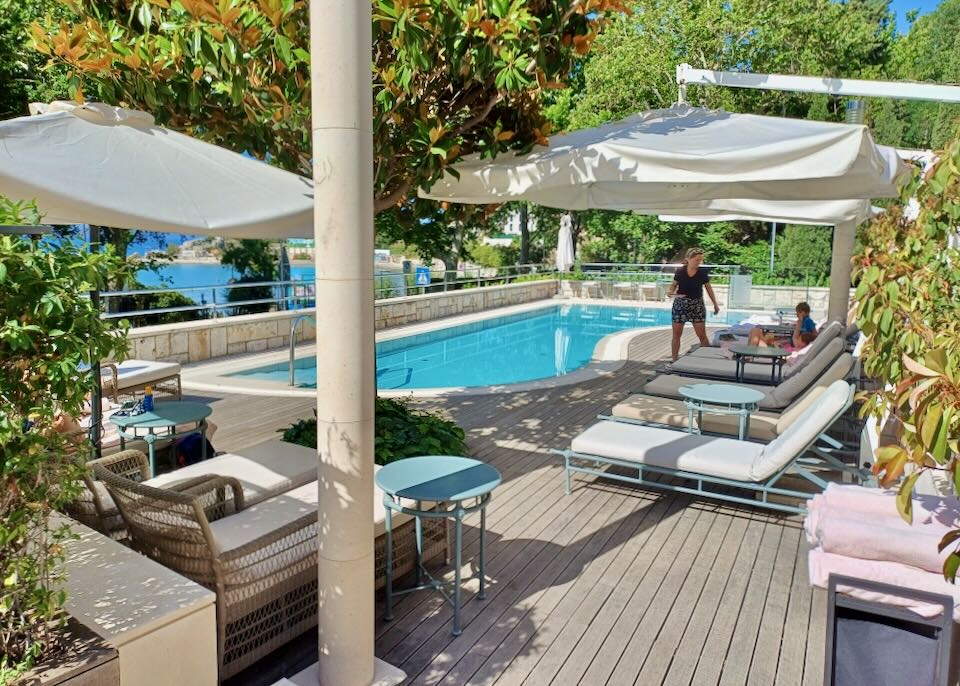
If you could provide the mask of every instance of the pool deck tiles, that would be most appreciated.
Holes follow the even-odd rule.
[[[466,429],[471,454],[497,466],[504,478],[488,509],[487,568],[490,582],[486,601],[476,600],[477,582],[467,584],[461,637],[450,636],[451,612],[435,593],[405,595],[396,605],[394,622],[376,621],[376,654],[407,672],[407,684],[455,686],[484,685],[714,684],[805,685],[822,683],[826,595],[807,584],[806,549],[799,518],[577,476],[573,495],[563,496],[562,463],[547,450],[568,446],[570,439],[628,393],[642,387],[669,350],[669,331],[640,333],[629,346],[629,361],[619,373],[576,385],[533,391],[416,400],[419,406],[445,410]],[[214,441],[218,450],[230,450],[270,438],[295,419],[312,416],[313,402],[305,398],[272,398],[208,394],[219,429]],[[316,636],[312,633],[231,680],[231,684],[271,684],[316,660]],[[471,572],[478,545],[478,515],[467,519],[464,543],[465,574]],[[688,328],[684,345],[695,342]]]

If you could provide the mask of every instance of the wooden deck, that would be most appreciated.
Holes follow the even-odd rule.
[[[807,585],[806,551],[798,518],[577,476],[572,496],[563,494],[562,463],[547,449],[568,447],[571,438],[627,393],[640,388],[669,348],[668,332],[653,331],[638,336],[631,345],[629,365],[615,375],[574,386],[543,391],[456,397],[424,404],[445,409],[467,430],[472,454],[495,465],[505,477],[488,510],[487,571],[489,582],[487,599],[475,600],[476,582],[467,588],[461,637],[450,636],[451,612],[435,592],[407,595],[395,605],[395,621],[377,623],[376,655],[407,672],[409,685],[527,684],[813,685],[822,681],[826,597]],[[295,418],[311,416],[312,403],[306,399],[230,397],[210,398],[219,430],[214,442],[218,450],[231,450],[270,437]],[[473,561],[478,542],[478,516],[465,530],[464,561]],[[270,683],[282,666],[274,665],[261,683]],[[245,683],[262,681],[248,673]]]

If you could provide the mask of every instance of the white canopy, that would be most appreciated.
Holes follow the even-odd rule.
[[[867,200],[825,201],[776,201],[733,199],[707,201],[696,207],[673,208],[656,212],[663,221],[689,223],[744,220],[792,224],[836,226],[845,223],[861,224],[878,211]]]
[[[156,125],[150,114],[103,105],[57,102],[30,108],[38,114],[0,122],[0,194],[16,200],[36,200],[46,224],[92,224],[121,228],[245,238],[313,237],[313,188],[310,180],[244,156]]]
[[[495,160],[472,158],[456,166],[460,180],[448,173],[421,197],[465,203],[495,203],[519,199],[564,209],[664,210],[721,198],[738,198],[783,201],[868,199],[898,195],[897,181],[907,168],[893,149],[875,145],[866,126],[820,122],[715,111],[681,106],[642,113],[611,124],[554,137],[547,148],[538,148],[526,156],[501,155]]]

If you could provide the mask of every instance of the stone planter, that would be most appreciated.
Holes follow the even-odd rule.
[[[64,649],[52,656],[16,683],[27,686],[119,686],[120,682],[119,658],[117,650],[109,646],[106,641],[76,620],[71,618],[63,630],[64,637],[63,641]]]

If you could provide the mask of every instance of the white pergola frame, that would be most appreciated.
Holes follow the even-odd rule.
[[[960,86],[912,82],[899,82],[768,74],[696,69],[685,62],[676,66],[676,78],[678,86],[698,85],[722,86],[726,87],[793,92],[815,93],[851,97],[872,97],[953,103],[960,103]]]
[[[960,103],[960,86],[912,82],[900,82],[736,72],[696,69],[685,62],[676,66],[676,77],[681,101],[685,101],[687,85],[700,85],[834,95],[854,98],[871,97],[951,103]],[[849,266],[855,242],[856,226],[852,221],[835,225],[833,240],[828,318],[845,320],[851,282]],[[919,159],[928,152],[897,150],[902,159]]]

